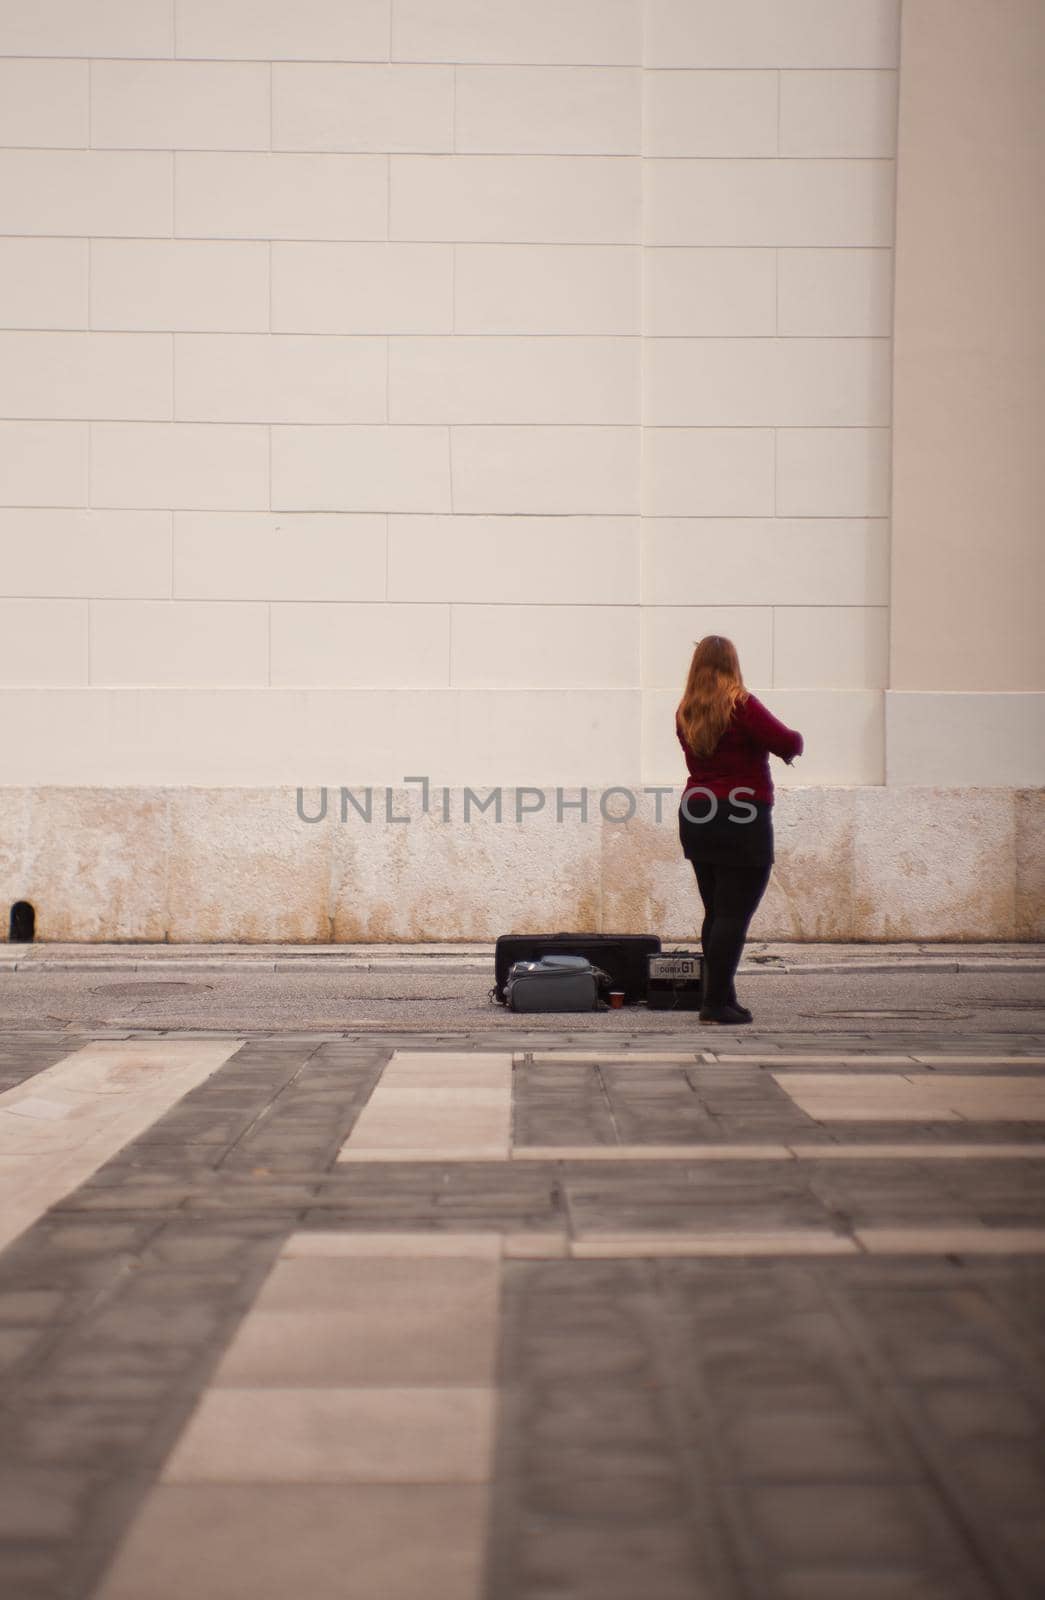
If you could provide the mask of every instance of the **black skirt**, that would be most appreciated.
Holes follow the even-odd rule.
[[[774,845],[771,803],[744,801],[734,805],[728,798],[718,800],[716,808],[712,810],[712,797],[704,792],[690,795],[679,807],[679,835],[683,852],[690,861],[718,864],[741,861],[752,863],[771,864],[774,859]]]

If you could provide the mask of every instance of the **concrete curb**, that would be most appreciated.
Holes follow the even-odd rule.
[[[82,958],[0,957],[0,972],[36,973],[78,972],[160,974],[168,977],[173,973],[270,972],[280,974],[355,973],[482,974],[492,979],[493,961],[468,957],[383,958],[369,961],[347,956],[299,957],[244,957],[224,955],[205,960],[197,957],[101,958],[86,955]],[[891,958],[868,957],[834,962],[768,961],[743,962],[739,971],[745,975],[795,976],[800,975],[851,975],[861,973],[990,973],[999,975],[1045,971],[1045,957],[980,956],[963,958],[899,955]]]

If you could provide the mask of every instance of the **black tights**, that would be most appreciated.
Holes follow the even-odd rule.
[[[703,1003],[707,1008],[736,1003],[734,980],[750,921],[767,887],[772,869],[771,863],[743,861],[718,863],[692,861],[705,913],[701,934],[704,963]]]

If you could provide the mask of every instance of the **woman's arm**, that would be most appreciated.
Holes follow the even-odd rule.
[[[757,743],[789,764],[804,752],[804,740],[800,733],[787,727],[772,715],[756,696],[749,694],[741,709],[743,724],[748,733]]]

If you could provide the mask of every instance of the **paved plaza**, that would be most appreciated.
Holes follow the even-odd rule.
[[[512,1019],[486,1002],[489,975],[476,953],[293,973],[232,951],[191,972],[192,953],[10,954],[0,981],[0,1347],[4,1442],[0,1484],[0,1592],[14,1600],[779,1600],[1030,1600],[1045,1590],[1045,997],[1036,952],[863,951],[844,958],[786,948],[752,952],[740,990],[759,1020],[749,1029],[699,1028],[691,1014]]]

